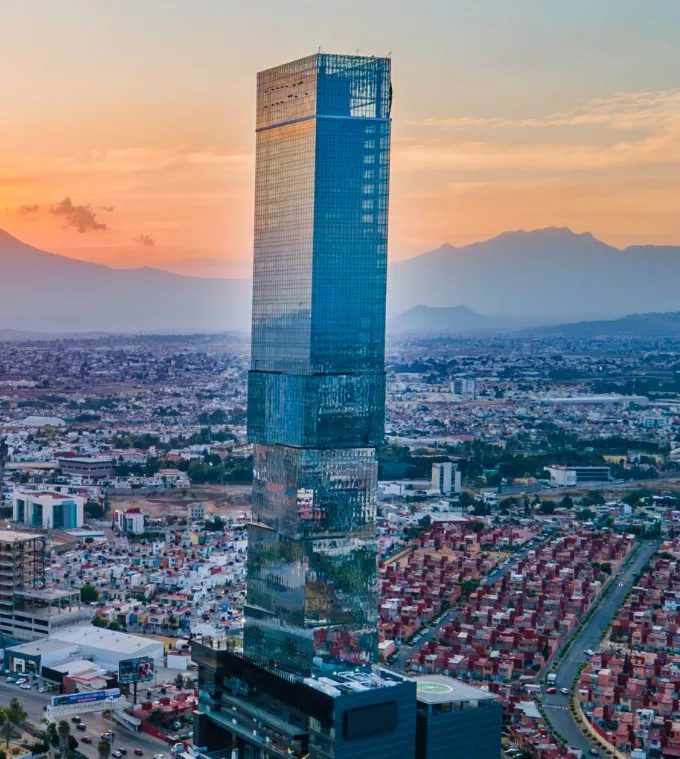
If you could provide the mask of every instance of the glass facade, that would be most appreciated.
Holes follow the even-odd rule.
[[[376,463],[375,446],[382,443],[384,424],[384,351],[391,94],[389,59],[317,54],[258,74],[252,363],[249,378],[248,413],[249,438],[254,444],[253,522],[249,529],[248,588],[244,642],[246,653],[262,657],[291,672],[308,676],[316,666],[373,661],[377,656],[377,550],[375,533]]]

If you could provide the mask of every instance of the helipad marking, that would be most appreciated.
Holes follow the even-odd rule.
[[[452,687],[441,683],[429,682],[417,682],[417,690],[422,692],[435,693],[447,693],[453,691]]]

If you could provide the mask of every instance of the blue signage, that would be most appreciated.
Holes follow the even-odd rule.
[[[118,688],[103,690],[54,696],[52,699],[52,707],[71,705],[77,705],[87,703],[92,703],[120,697],[120,689]]]

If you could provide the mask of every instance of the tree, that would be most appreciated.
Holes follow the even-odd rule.
[[[9,703],[9,707],[5,710],[10,723],[13,727],[18,729],[27,719],[27,714],[21,701],[16,697],[12,697]]]
[[[577,520],[582,521],[591,521],[595,516],[595,512],[588,509],[581,509],[575,515]]]
[[[61,759],[66,759],[69,749],[70,727],[69,723],[65,720],[61,720],[57,726],[57,732],[59,740],[59,747]]]
[[[99,617],[95,617],[92,621],[92,625],[96,627],[103,628],[107,628],[108,624],[106,620]]]
[[[462,595],[465,599],[473,592],[477,589],[480,584],[480,580],[476,579],[470,579],[462,582],[461,587]]]
[[[184,686],[184,679],[182,674],[178,673],[175,678],[175,685],[178,689],[182,689]]]
[[[123,628],[119,621],[115,620],[112,620],[108,625],[108,629],[114,631],[119,631]]]
[[[103,507],[99,504],[95,502],[87,502],[84,506],[84,510],[87,515],[93,519],[101,519],[104,515],[104,511]]]
[[[81,601],[85,603],[95,602],[98,600],[99,596],[98,592],[94,586],[90,584],[84,584],[80,589],[80,593]]]
[[[539,509],[542,514],[550,515],[554,513],[555,509],[555,505],[550,501],[542,501],[540,504]]]
[[[13,735],[13,726],[9,718],[8,710],[4,708],[0,708],[0,733],[5,741],[7,747],[9,747],[9,742]]]
[[[209,532],[220,532],[224,530],[225,524],[223,520],[219,515],[215,515],[212,520],[205,520],[205,530]]]
[[[165,714],[162,709],[154,708],[150,713],[148,717],[148,722],[155,726],[161,726],[165,724]]]
[[[109,759],[111,748],[111,744],[110,740],[103,738],[99,742],[97,746],[98,759]]]
[[[560,508],[566,509],[568,510],[573,508],[573,502],[572,498],[568,495],[565,495],[561,501],[560,502]]]

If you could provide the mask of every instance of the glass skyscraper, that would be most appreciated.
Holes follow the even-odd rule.
[[[309,676],[315,669],[373,662],[377,657],[377,548],[375,526],[377,471],[375,447],[382,443],[384,428],[384,352],[391,100],[390,59],[319,53],[260,73],[257,82],[257,124],[252,362],[249,377],[248,414],[249,439],[254,443],[253,517],[249,530],[247,597],[244,648],[246,655],[298,675]]]

